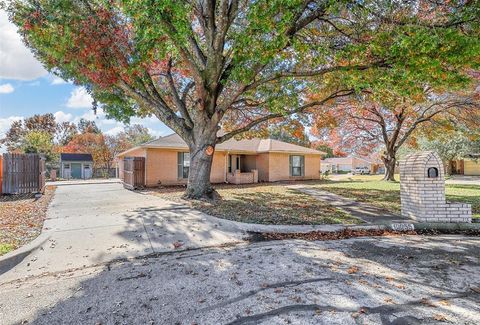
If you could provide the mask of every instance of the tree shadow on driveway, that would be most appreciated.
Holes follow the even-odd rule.
[[[291,324],[421,324],[447,321],[458,324],[480,323],[480,298],[477,289],[480,270],[480,246],[477,238],[447,236],[438,238],[412,236],[398,237],[364,238],[325,242],[309,242],[297,240],[266,242],[222,248],[215,248],[176,253],[110,264],[101,269],[91,270],[90,274],[64,275],[60,277],[33,279],[21,284],[3,285],[1,303],[8,316],[6,324],[31,319],[34,324],[52,324],[59,323],[82,324]]]

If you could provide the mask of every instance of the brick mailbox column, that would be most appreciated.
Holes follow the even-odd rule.
[[[460,203],[447,203],[445,197],[445,187],[443,163],[437,153],[433,152],[420,152],[408,156],[403,160],[400,161],[400,176],[401,204],[402,216],[408,217],[421,222],[449,222],[453,223],[464,222],[471,223],[472,214],[471,209],[471,205]]]

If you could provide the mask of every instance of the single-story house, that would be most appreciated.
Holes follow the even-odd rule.
[[[480,154],[469,154],[464,157],[464,159],[451,161],[449,162],[451,166],[451,170],[453,174],[463,175],[470,176],[480,176]]]
[[[349,156],[347,157],[327,158],[322,161],[322,165],[329,166],[329,169],[322,169],[323,173],[328,170],[332,173],[347,172],[351,172],[357,167],[368,167],[371,173],[375,173],[378,172],[378,164],[370,160],[363,158],[355,156]]]
[[[92,178],[93,172],[93,159],[91,154],[83,153],[60,153],[60,177],[66,179],[87,179]]]
[[[285,180],[320,179],[320,164],[322,152],[312,149],[272,139],[259,139],[255,138],[238,140],[230,139],[216,146],[213,158],[211,177],[211,183],[232,183],[237,184],[263,182],[272,182]],[[175,133],[146,143],[121,153],[117,157],[120,178],[124,179],[123,159],[130,157],[145,157],[145,186],[150,187],[161,185],[186,184],[189,171],[189,152],[187,144]]]

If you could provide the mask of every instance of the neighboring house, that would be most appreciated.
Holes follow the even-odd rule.
[[[322,152],[312,149],[271,139],[247,139],[239,140],[231,139],[216,146],[212,164],[211,183],[222,183],[226,182],[235,184],[304,179],[320,179],[320,164]],[[118,155],[119,178],[123,179],[123,159],[127,157],[145,157],[145,185],[150,187],[161,185],[186,184],[189,171],[189,154],[187,144],[175,133],[144,144],[126,151]]]
[[[60,153],[60,177],[66,179],[87,179],[92,178],[93,164],[93,159],[91,154],[79,153]]]
[[[330,165],[328,170],[332,173],[347,172],[351,172],[357,167],[368,167],[372,173],[376,173],[378,169],[378,165],[371,161],[366,159],[354,156],[348,156],[350,157],[327,158],[322,161],[322,165]],[[327,169],[322,169],[323,173]]]
[[[464,157],[464,159],[452,161],[448,162],[450,163],[452,173],[454,174],[470,176],[480,176],[480,154],[469,154]]]

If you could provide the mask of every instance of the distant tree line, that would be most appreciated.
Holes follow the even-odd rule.
[[[46,114],[39,114],[13,122],[4,137],[0,139],[0,146],[5,147],[8,152],[23,153],[37,153],[45,156],[48,168],[57,168],[59,160],[60,153],[91,153],[94,161],[94,168],[100,168],[106,170],[112,168],[115,157],[118,153],[148,141],[155,139],[146,127],[136,124],[126,126],[124,130],[115,135],[108,135],[103,133],[94,121],[81,118],[77,124],[70,122],[57,123],[53,114]]]

